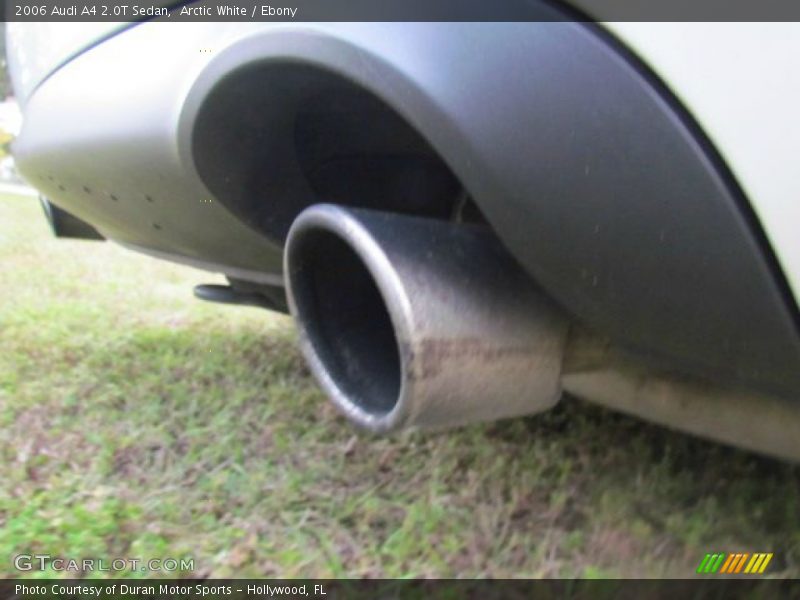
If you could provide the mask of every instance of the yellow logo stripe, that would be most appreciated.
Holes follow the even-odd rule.
[[[747,565],[744,571],[745,574],[750,574],[748,573],[754,572],[754,568],[757,568],[758,563],[762,560],[764,555],[759,553],[754,553],[751,559]]]
[[[771,560],[773,556],[773,553],[768,553],[765,558],[763,562],[760,566],[758,573],[764,573],[765,570],[767,566]]]

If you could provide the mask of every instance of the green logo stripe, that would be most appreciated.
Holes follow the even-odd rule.
[[[718,558],[716,562],[713,566],[710,571],[712,573],[716,573],[719,569],[722,564],[722,563],[726,556],[726,553],[720,553]]]
[[[713,567],[717,560],[719,556],[719,554],[715,553],[711,555],[711,556],[708,563],[706,565],[704,571],[704,573],[711,573]]]
[[[696,572],[698,573],[702,573],[704,572],[708,562],[710,561],[711,556],[712,555],[707,553],[703,559],[698,567]]]

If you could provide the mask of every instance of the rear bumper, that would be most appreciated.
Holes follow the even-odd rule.
[[[259,274],[280,274],[280,248],[245,226],[216,201],[200,180],[186,151],[189,143],[180,126],[191,88],[213,55],[201,53],[200,48],[218,48],[249,32],[242,26],[147,24],[132,28],[92,49],[58,70],[32,95],[26,107],[24,127],[15,145],[15,157],[24,176],[47,196],[79,218],[94,225],[105,237],[129,245],[201,264],[222,265]]]

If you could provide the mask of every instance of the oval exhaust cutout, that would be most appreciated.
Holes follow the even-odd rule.
[[[560,377],[567,327],[565,318],[520,269],[490,231],[481,227],[322,204],[307,208],[293,223],[286,245],[285,266],[289,304],[299,328],[301,348],[323,390],[350,420],[375,433],[403,428],[440,428],[535,413],[551,408],[560,398]]]

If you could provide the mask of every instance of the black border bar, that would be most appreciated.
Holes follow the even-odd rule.
[[[726,598],[770,599],[797,598],[800,593],[800,581],[757,578],[714,577],[688,580],[380,580],[247,580],[243,579],[181,580],[144,580],[140,579],[96,580],[22,579],[0,581],[0,600],[104,599],[109,600],[244,600],[277,598],[337,600],[412,599],[438,600],[453,599],[509,600],[537,598],[586,600],[621,599]]]
[[[3,4],[2,18],[4,22],[133,22],[155,19],[166,22],[299,22],[484,21],[542,21],[541,11],[536,10],[537,1],[532,0],[207,0],[184,2],[169,0],[0,0]],[[571,0],[567,2],[551,1],[554,6],[563,9],[547,19],[589,21],[708,22],[800,21],[800,3],[796,0]]]

